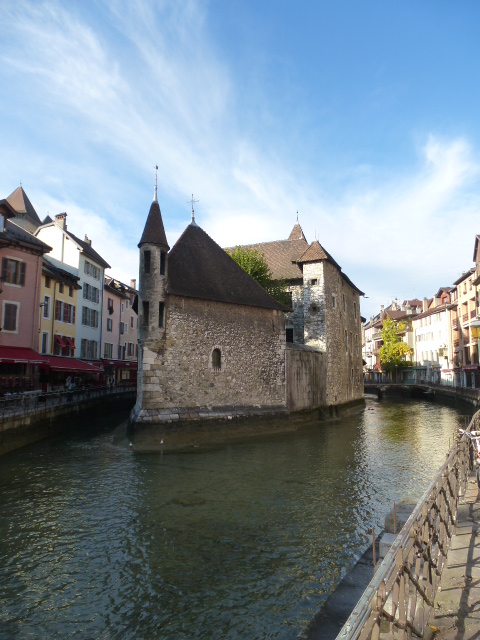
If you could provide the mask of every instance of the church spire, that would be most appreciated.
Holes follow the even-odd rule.
[[[198,200],[194,200],[193,193],[191,199],[192,200],[186,201],[191,204],[191,224],[194,226],[198,226],[195,221],[194,210],[194,204],[198,202]]]
[[[153,202],[158,203],[157,194],[157,179],[158,165],[155,165],[155,180],[154,195]]]

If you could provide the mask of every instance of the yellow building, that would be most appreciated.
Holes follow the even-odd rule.
[[[39,353],[47,355],[54,355],[74,358],[77,315],[77,298],[78,292],[81,288],[78,283],[79,278],[71,273],[57,266],[48,258],[44,257],[43,261],[41,285],[40,308]]]

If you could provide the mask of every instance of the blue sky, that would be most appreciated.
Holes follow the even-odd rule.
[[[0,77],[4,90],[0,106],[1,159],[0,196],[7,197],[21,182],[41,218],[67,210],[69,229],[82,237],[87,232],[95,247],[112,266],[111,274],[127,282],[138,272],[137,246],[153,195],[154,165],[159,164],[158,193],[167,234],[171,247],[190,220],[188,200],[194,193],[197,222],[222,246],[287,238],[298,214],[308,241],[316,236],[368,298],[362,301],[362,314],[368,317],[395,298],[429,297],[471,267],[475,234],[480,232],[480,6],[476,1],[369,0],[310,1],[254,0],[87,2],[28,2],[3,0],[0,6]]]

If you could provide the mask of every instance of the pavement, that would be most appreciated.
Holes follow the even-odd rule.
[[[435,610],[430,617],[429,624],[432,633],[430,637],[436,640],[473,640],[480,639],[480,501],[479,490],[473,476],[469,482],[465,496],[459,504],[456,531],[452,539],[445,566],[442,575],[440,588],[435,599]]]

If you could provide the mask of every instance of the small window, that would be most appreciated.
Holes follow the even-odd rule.
[[[311,279],[310,281],[310,285],[313,286],[317,285],[318,283],[318,279],[314,278],[316,279]]]
[[[18,312],[19,304],[12,302],[13,303],[3,302],[3,331],[18,332]]]
[[[50,315],[50,297],[48,296],[44,296],[43,309],[43,318],[48,319],[49,319]]]
[[[149,324],[149,302],[147,301],[142,301],[142,326],[148,326]]]
[[[59,293],[63,294],[64,290],[64,285],[61,281],[59,284]]]
[[[50,277],[46,276],[45,279],[45,288],[50,288]]]
[[[164,327],[164,309],[165,307],[164,302],[160,301],[159,304],[159,316],[158,325],[160,328]]]
[[[69,286],[69,297],[73,297],[73,286]]]
[[[293,328],[286,328],[286,342],[289,343],[293,343],[294,332]]]
[[[357,304],[358,303],[354,302],[354,317],[356,321],[357,318]]]
[[[336,307],[336,296],[334,295],[332,295],[332,308],[335,309]]]
[[[317,311],[317,305],[313,304],[312,304],[310,308],[311,312],[312,313],[316,313]]]
[[[212,351],[212,367],[213,371],[220,371],[221,369],[221,353],[220,349],[217,348]]]
[[[160,275],[165,275],[166,255],[166,253],[162,251],[160,253]]]
[[[150,273],[151,257],[151,252],[149,251],[144,251],[143,255],[144,259],[144,273]]]
[[[346,301],[345,294],[342,294],[343,304],[343,309],[345,313],[346,310]]]
[[[346,353],[347,351],[348,353],[348,334],[346,329],[344,332],[345,340]]]

